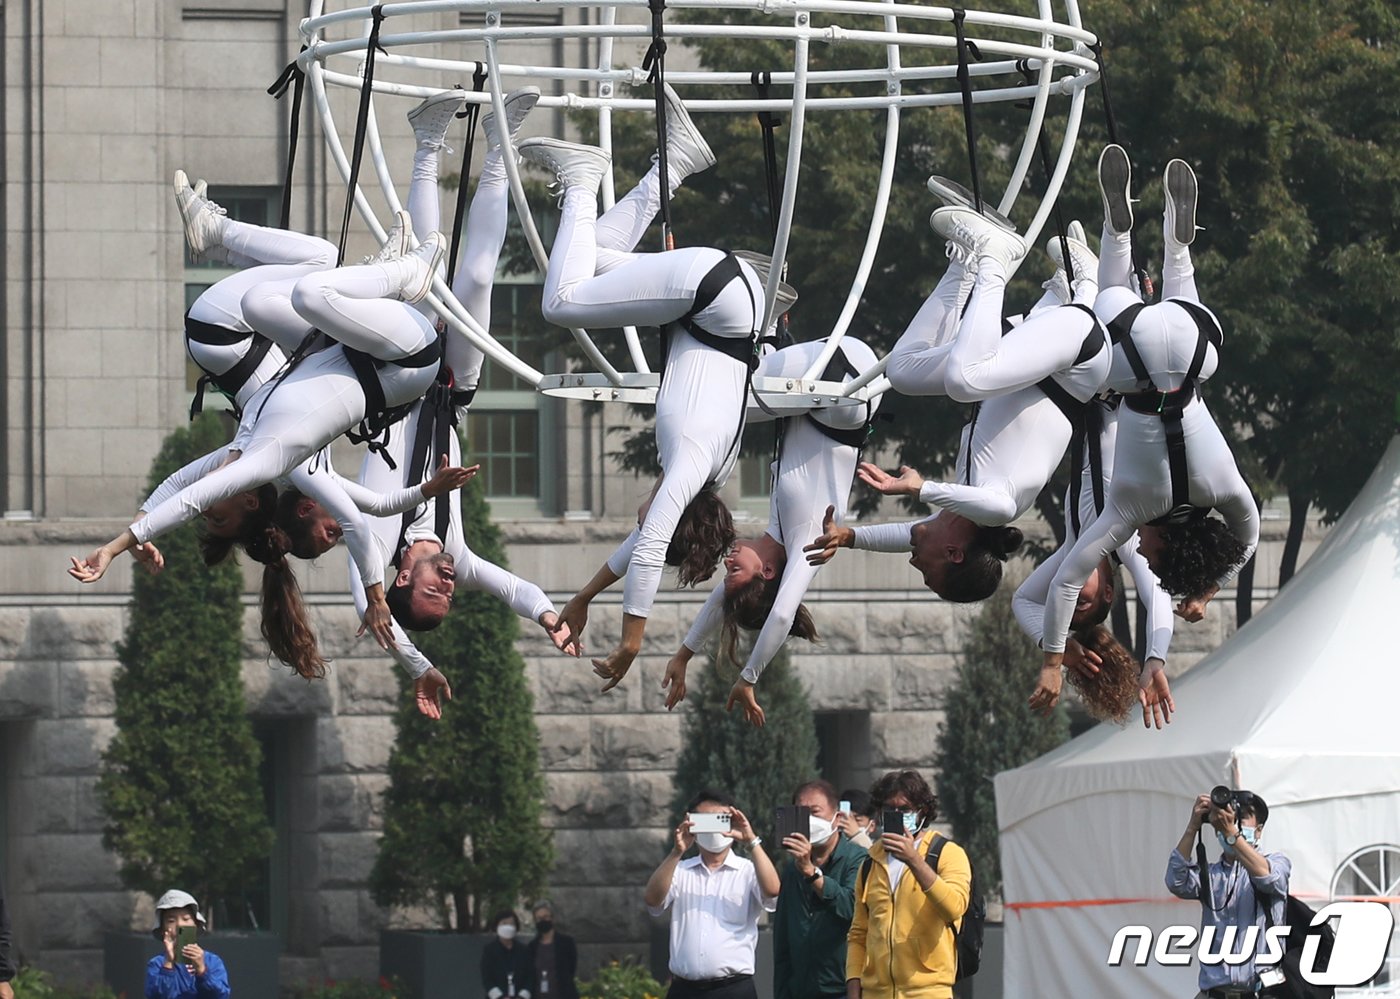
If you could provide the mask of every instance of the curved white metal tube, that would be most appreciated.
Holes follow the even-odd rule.
[[[765,291],[764,319],[759,327],[759,335],[764,335],[774,321],[778,288],[780,284],[790,235],[799,175],[805,115],[808,45],[805,37],[800,37],[794,48],[794,79],[784,188],[772,253],[772,261]],[[810,16],[800,11],[796,16],[797,23],[805,24]]]

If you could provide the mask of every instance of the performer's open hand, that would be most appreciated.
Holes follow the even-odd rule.
[[[1066,641],[1063,663],[1068,668],[1084,679],[1090,679],[1099,672],[1102,664],[1102,657],[1095,651],[1087,649],[1071,636]]]
[[[757,702],[754,690],[754,685],[741,677],[735,684],[726,703],[726,711],[732,711],[736,705],[742,707],[745,719],[756,727],[763,727],[766,717],[764,712]]]
[[[918,495],[925,481],[921,474],[913,467],[901,465],[897,476],[889,474],[875,464],[862,461],[858,467],[858,476],[868,485],[885,495]]]
[[[576,657],[584,651],[581,643],[582,635],[588,620],[589,601],[580,594],[574,596],[558,614],[555,622],[550,629],[553,636],[562,633],[566,636],[555,644],[563,651]]]
[[[812,565],[824,565],[834,557],[838,548],[845,547],[853,547],[854,539],[853,529],[835,524],[835,506],[828,506],[822,524],[823,534],[803,549],[807,556],[807,561]]]
[[[596,675],[607,681],[601,689],[604,693],[617,686],[628,673],[638,652],[620,644],[603,659],[595,659],[591,661]]]
[[[414,681],[415,703],[420,714],[435,720],[440,719],[442,715],[441,702],[452,698],[450,686],[445,676],[435,667],[431,667]]]
[[[1043,716],[1048,716],[1058,701],[1063,682],[1061,667],[1058,663],[1052,665],[1047,663],[1040,671],[1038,684],[1028,701],[1030,708]]]
[[[1189,623],[1195,623],[1204,619],[1209,602],[1218,591],[1218,587],[1212,585],[1204,594],[1185,598],[1178,603],[1175,609],[1175,614]]]
[[[675,656],[668,662],[661,684],[662,689],[667,691],[665,705],[668,711],[674,709],[686,696],[686,675],[689,657],[682,653]]]
[[[556,649],[567,655],[578,657],[582,651],[582,645],[573,639],[571,631],[567,623],[562,621],[557,613],[551,610],[541,615],[539,622],[549,636]]]
[[[148,542],[137,546],[132,549],[133,558],[152,575],[156,575],[162,571],[165,565],[164,556],[153,543]]]
[[[468,467],[449,466],[447,455],[442,455],[436,470],[432,477],[422,484],[424,497],[435,498],[444,495],[463,486],[478,473],[480,465]]]
[[[1148,659],[1139,678],[1139,698],[1143,713],[1144,726],[1150,728],[1155,722],[1155,727],[1160,730],[1164,724],[1169,724],[1175,708],[1163,662],[1159,659]]]
[[[102,578],[113,559],[112,553],[104,546],[95,550],[84,559],[80,560],[75,557],[70,558],[72,565],[68,570],[69,575],[83,583],[93,583]]]
[[[382,598],[377,601],[371,600],[366,607],[361,627],[357,632],[357,637],[363,636],[368,630],[382,649],[387,650],[396,647],[392,627],[393,618],[387,604]]]

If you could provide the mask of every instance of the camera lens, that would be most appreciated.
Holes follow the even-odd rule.
[[[1212,789],[1210,796],[1212,805],[1217,808],[1225,808],[1229,806],[1232,800],[1233,795],[1230,789],[1223,785],[1218,785]]]

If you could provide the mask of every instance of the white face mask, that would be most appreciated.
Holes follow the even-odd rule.
[[[496,929],[497,936],[502,940],[512,940],[516,935],[518,931],[515,925],[507,923],[502,923]]]
[[[731,838],[722,833],[714,832],[705,832],[695,834],[696,841],[700,848],[710,853],[720,853],[727,849],[733,842]]]
[[[835,831],[832,823],[828,820],[813,816],[809,820],[810,843],[815,846],[820,845],[828,841]]]
[[[905,811],[901,814],[906,833],[912,836],[917,834],[921,827],[920,817],[918,813],[914,811]]]

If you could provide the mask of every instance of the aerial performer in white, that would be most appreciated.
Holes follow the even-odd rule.
[[[518,146],[523,156],[553,172],[563,186],[562,219],[550,256],[543,298],[544,318],[559,325],[584,327],[661,326],[668,345],[656,405],[656,440],[663,474],[639,517],[639,526],[559,616],[575,643],[582,637],[591,598],[626,574],[623,632],[619,646],[593,667],[613,684],[625,674],[638,652],[665,564],[681,565],[682,584],[693,585],[709,576],[734,540],[732,518],[716,494],[737,460],[750,374],[764,308],[764,277],[750,260],[716,248],[698,247],[655,253],[628,253],[657,211],[660,194],[653,169],[642,185],[599,221],[596,192],[610,161],[603,150],[546,139],[527,139]],[[674,180],[714,164],[714,157],[677,99],[668,101],[667,162],[679,165]],[[619,208],[630,201],[629,228],[614,221]]]
[[[820,567],[801,556],[801,550],[823,532],[823,521],[844,519],[859,454],[882,397],[874,396],[868,405],[836,407],[784,419],[778,457],[774,464],[769,523],[765,532],[756,538],[739,540],[724,560],[725,576],[712,592],[666,671],[667,707],[672,708],[684,698],[687,663],[717,633],[721,634],[722,655],[737,666],[738,629],[759,633],[730,695],[728,707],[741,706],[748,721],[760,727],[765,721],[754,690],[763,671],[791,634],[812,642],[818,638],[814,620],[802,601]],[[818,357],[825,343],[813,340],[777,350],[763,357],[756,374],[773,377],[800,377]],[[846,335],[822,378],[839,383],[856,377],[877,364],[875,353],[860,340]]]
[[[947,204],[933,213],[931,225],[948,239],[949,267],[890,355],[886,372],[894,389],[908,395],[941,395],[978,405],[963,434],[956,466],[958,482],[929,482],[913,468],[902,467],[896,477],[867,462],[860,465],[860,478],[884,494],[916,496],[939,510],[921,521],[847,528],[834,526],[813,544],[811,558],[825,561],[841,546],[912,554],[911,563],[921,572],[926,586],[947,600],[970,603],[988,598],[1000,583],[1003,561],[1021,544],[1021,532],[1009,524],[1027,512],[1058,465],[1086,407],[1105,381],[1109,358],[1105,333],[1089,308],[1097,289],[1091,255],[1079,240],[1068,240],[1071,254],[1089,254],[1065,267],[1059,238],[1052,240],[1049,252],[1074,278],[1069,305],[1049,292],[1022,322],[1004,333],[1002,314],[1006,282],[1025,253],[1025,242],[1000,219],[969,206],[957,186],[935,176],[929,185]]]
[[[1122,394],[1112,476],[1102,515],[1080,535],[1055,574],[1046,607],[1042,638],[1045,660],[1031,706],[1047,713],[1058,700],[1067,637],[1079,589],[1101,560],[1138,531],[1139,549],[1167,592],[1181,599],[1176,612],[1189,622],[1203,619],[1207,602],[1245,565],[1258,543],[1259,513],[1224,438],[1198,393],[1198,385],[1216,371],[1222,334],[1216,317],[1199,302],[1189,250],[1196,231],[1197,180],[1187,163],[1173,159],[1165,170],[1163,302],[1145,306],[1131,286],[1130,233],[1132,225],[1129,162],[1121,147],[1109,145],[1101,155],[1098,172],[1106,216],[1100,254],[1101,291],[1094,309],[1109,326],[1114,343],[1108,388]],[[1207,516],[1217,509],[1224,519]]]
[[[82,559],[74,558],[70,573],[84,583],[99,580],[113,558],[192,519],[215,504],[286,475],[340,435],[359,425],[362,431],[379,434],[434,383],[442,349],[432,324],[409,305],[425,296],[443,251],[443,238],[435,232],[414,253],[355,267],[315,272],[297,279],[285,309],[273,302],[262,315],[254,315],[249,299],[266,285],[257,285],[243,300],[243,312],[255,328],[278,343],[296,338],[317,345],[284,375],[267,383],[248,399],[237,433],[225,452],[222,464],[155,506],[114,540]],[[392,643],[391,617],[383,595],[382,566],[359,565],[371,599],[364,625],[386,649]]]

